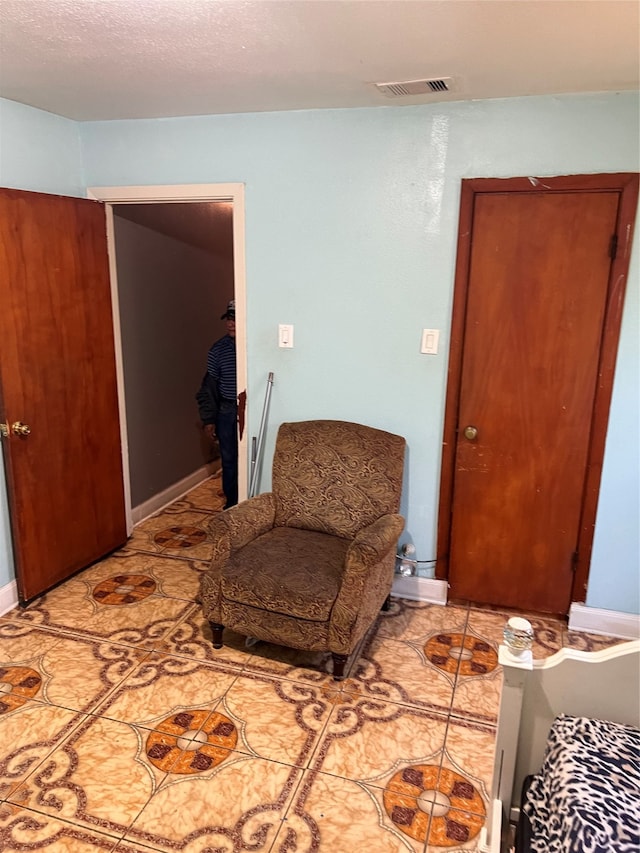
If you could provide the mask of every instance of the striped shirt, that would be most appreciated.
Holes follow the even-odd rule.
[[[208,353],[207,360],[207,371],[218,383],[218,389],[222,398],[235,401],[237,396],[236,371],[236,354],[235,339],[226,334],[212,346]]]

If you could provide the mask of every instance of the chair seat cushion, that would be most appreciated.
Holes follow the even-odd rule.
[[[328,621],[339,590],[349,540],[318,532],[294,528],[278,527],[260,536],[230,556],[223,570],[222,583],[222,597],[237,603],[302,619],[321,622]]]

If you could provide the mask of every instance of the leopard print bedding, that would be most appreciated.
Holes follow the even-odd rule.
[[[604,721],[561,715],[555,721],[550,731],[541,772],[534,777],[523,809],[531,823],[532,833],[531,850],[535,853],[637,853],[640,849],[640,731],[632,727]]]

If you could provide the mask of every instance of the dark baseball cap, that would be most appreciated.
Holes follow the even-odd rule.
[[[232,300],[228,303],[226,312],[222,316],[221,314],[221,319],[231,319],[235,320],[235,300]]]

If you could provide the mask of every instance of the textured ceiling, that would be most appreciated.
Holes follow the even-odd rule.
[[[5,0],[0,0],[0,96],[78,120],[154,117],[295,109],[382,106],[556,93],[610,91],[639,88],[639,3],[632,0],[334,0]],[[456,90],[446,94],[388,99],[374,88],[373,83],[421,79],[427,77],[454,77]]]

